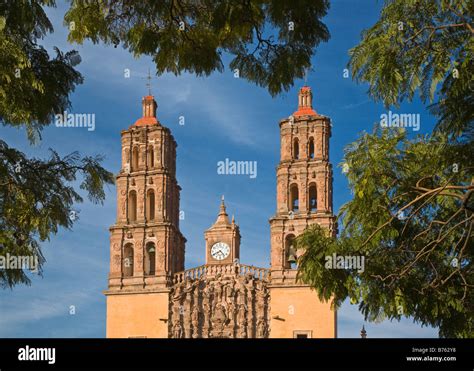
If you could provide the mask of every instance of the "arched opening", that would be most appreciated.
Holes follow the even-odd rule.
[[[145,270],[145,274],[148,275],[155,275],[155,274],[156,268],[155,270],[156,262],[155,258],[156,256],[156,250],[155,246],[153,242],[148,242],[146,245],[146,249]]]
[[[139,158],[139,151],[137,146],[135,146],[132,151],[132,164],[131,162],[132,171],[136,171],[138,170]]]
[[[125,277],[129,277],[133,276],[134,270],[134,250],[133,245],[129,243],[129,244],[125,245],[124,249],[123,260],[123,265],[122,270],[124,278]]]
[[[154,153],[153,146],[149,146],[148,149],[147,153],[148,155],[148,159],[147,163],[148,167],[153,168],[154,166]]]
[[[299,209],[299,199],[298,186],[295,184],[294,184],[290,186],[290,210],[294,211],[298,211]]]
[[[129,194],[128,207],[128,218],[130,222],[133,222],[137,220],[137,195],[136,191],[132,190]]]
[[[147,220],[151,220],[150,221],[155,219],[155,197],[154,190],[149,190],[147,193]]]
[[[292,234],[290,234],[286,236],[285,241],[285,260],[284,265],[286,269],[296,269],[297,267],[297,256],[296,252],[295,243],[294,244],[295,236]]]
[[[293,142],[293,159],[299,159],[299,142],[297,138],[295,138]]]
[[[316,186],[313,182],[309,187],[309,193],[308,197],[309,203],[309,210],[312,212],[317,210],[317,195]]]
[[[312,159],[314,158],[314,140],[312,137],[309,139],[308,150],[309,158]]]

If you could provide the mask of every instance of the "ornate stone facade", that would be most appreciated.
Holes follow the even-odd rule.
[[[269,310],[268,270],[234,264],[217,266],[207,265],[177,274],[170,296],[169,333],[171,338],[264,338],[268,336],[269,324]]]

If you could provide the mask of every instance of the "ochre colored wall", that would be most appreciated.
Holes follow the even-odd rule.
[[[293,338],[294,331],[301,331],[312,330],[312,338],[334,338],[337,336],[336,323],[336,312],[330,309],[330,303],[321,302],[318,298],[316,292],[307,287],[270,287],[270,338]],[[273,319],[276,315],[281,319]]]
[[[160,318],[168,319],[168,312],[169,292],[163,292],[161,293],[131,294],[119,294],[107,296],[107,338],[139,337],[158,338],[168,338],[168,323],[160,320]]]

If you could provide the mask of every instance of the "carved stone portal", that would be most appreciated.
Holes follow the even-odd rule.
[[[229,275],[218,274],[214,276],[204,275],[198,278],[186,278],[183,282],[174,284],[170,297],[169,337],[174,338],[267,338],[269,321],[269,293],[266,281],[249,274],[244,275],[237,273]]]

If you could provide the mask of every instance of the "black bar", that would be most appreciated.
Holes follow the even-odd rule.
[[[474,370],[474,339],[284,339],[184,339],[180,340],[170,339],[0,339],[0,371],[20,368],[25,369],[68,369],[75,368],[84,370],[93,368],[108,369],[136,369],[151,368],[155,369],[186,368],[226,369],[230,367],[246,370],[250,368],[285,368],[289,370],[308,368],[315,370],[323,367],[329,369],[410,369],[445,370],[456,369]],[[26,358],[27,345],[31,353],[33,348],[55,348],[55,363],[50,365],[47,360],[19,360],[20,348],[25,349],[20,353]],[[455,357],[455,361],[444,358],[440,361],[429,357]],[[420,360],[409,361],[406,357],[421,357]]]

